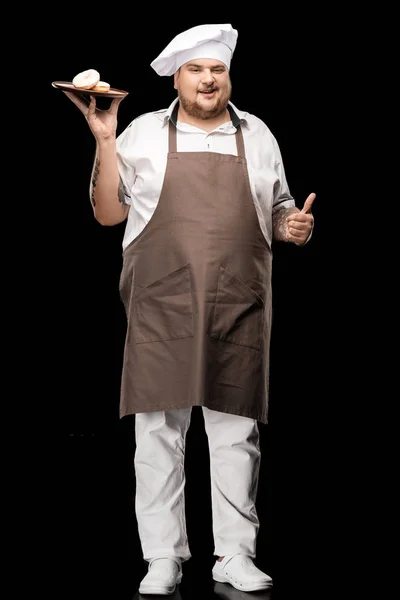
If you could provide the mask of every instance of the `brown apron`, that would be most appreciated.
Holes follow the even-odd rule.
[[[128,317],[121,385],[120,417],[135,413],[205,406],[209,409],[252,418],[267,424],[268,408],[269,358],[271,319],[271,280],[272,252],[261,230],[251,193],[242,132],[239,125],[236,134],[238,156],[208,152],[177,152],[177,136],[175,124],[169,121],[169,150],[164,181],[158,204],[152,217],[140,234],[124,249],[119,291]]]

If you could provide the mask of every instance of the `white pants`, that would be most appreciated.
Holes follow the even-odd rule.
[[[190,409],[185,409],[135,414],[135,432],[136,442],[135,461],[136,489],[135,506],[138,528],[144,559],[148,561],[152,558],[160,556],[180,557],[183,562],[191,557],[186,530],[184,491],[185,482],[184,459],[186,434],[190,423],[191,413]],[[210,454],[212,517],[215,556],[242,553],[255,558],[256,541],[259,525],[255,504],[257,493],[260,459],[259,431],[257,421],[249,418],[213,411],[203,407],[203,414]]]

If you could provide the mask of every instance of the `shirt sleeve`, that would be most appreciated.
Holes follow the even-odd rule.
[[[277,140],[273,136],[273,142],[275,153],[275,169],[277,176],[277,180],[274,186],[273,202],[272,209],[273,213],[283,208],[290,208],[295,206],[295,201],[292,195],[291,195],[287,181],[281,153]]]

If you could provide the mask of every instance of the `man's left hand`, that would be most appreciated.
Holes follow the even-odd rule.
[[[313,228],[314,218],[311,211],[313,203],[317,194],[311,193],[306,200],[301,211],[292,213],[288,216],[286,221],[287,223],[288,241],[292,242],[299,246],[304,245],[308,240]]]

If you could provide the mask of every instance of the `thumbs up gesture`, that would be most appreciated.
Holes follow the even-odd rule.
[[[297,245],[300,246],[304,245],[308,239],[313,229],[314,219],[311,211],[313,203],[317,194],[311,193],[306,199],[302,209],[300,211],[292,213],[288,216],[286,220],[288,237],[288,241],[293,242]]]

